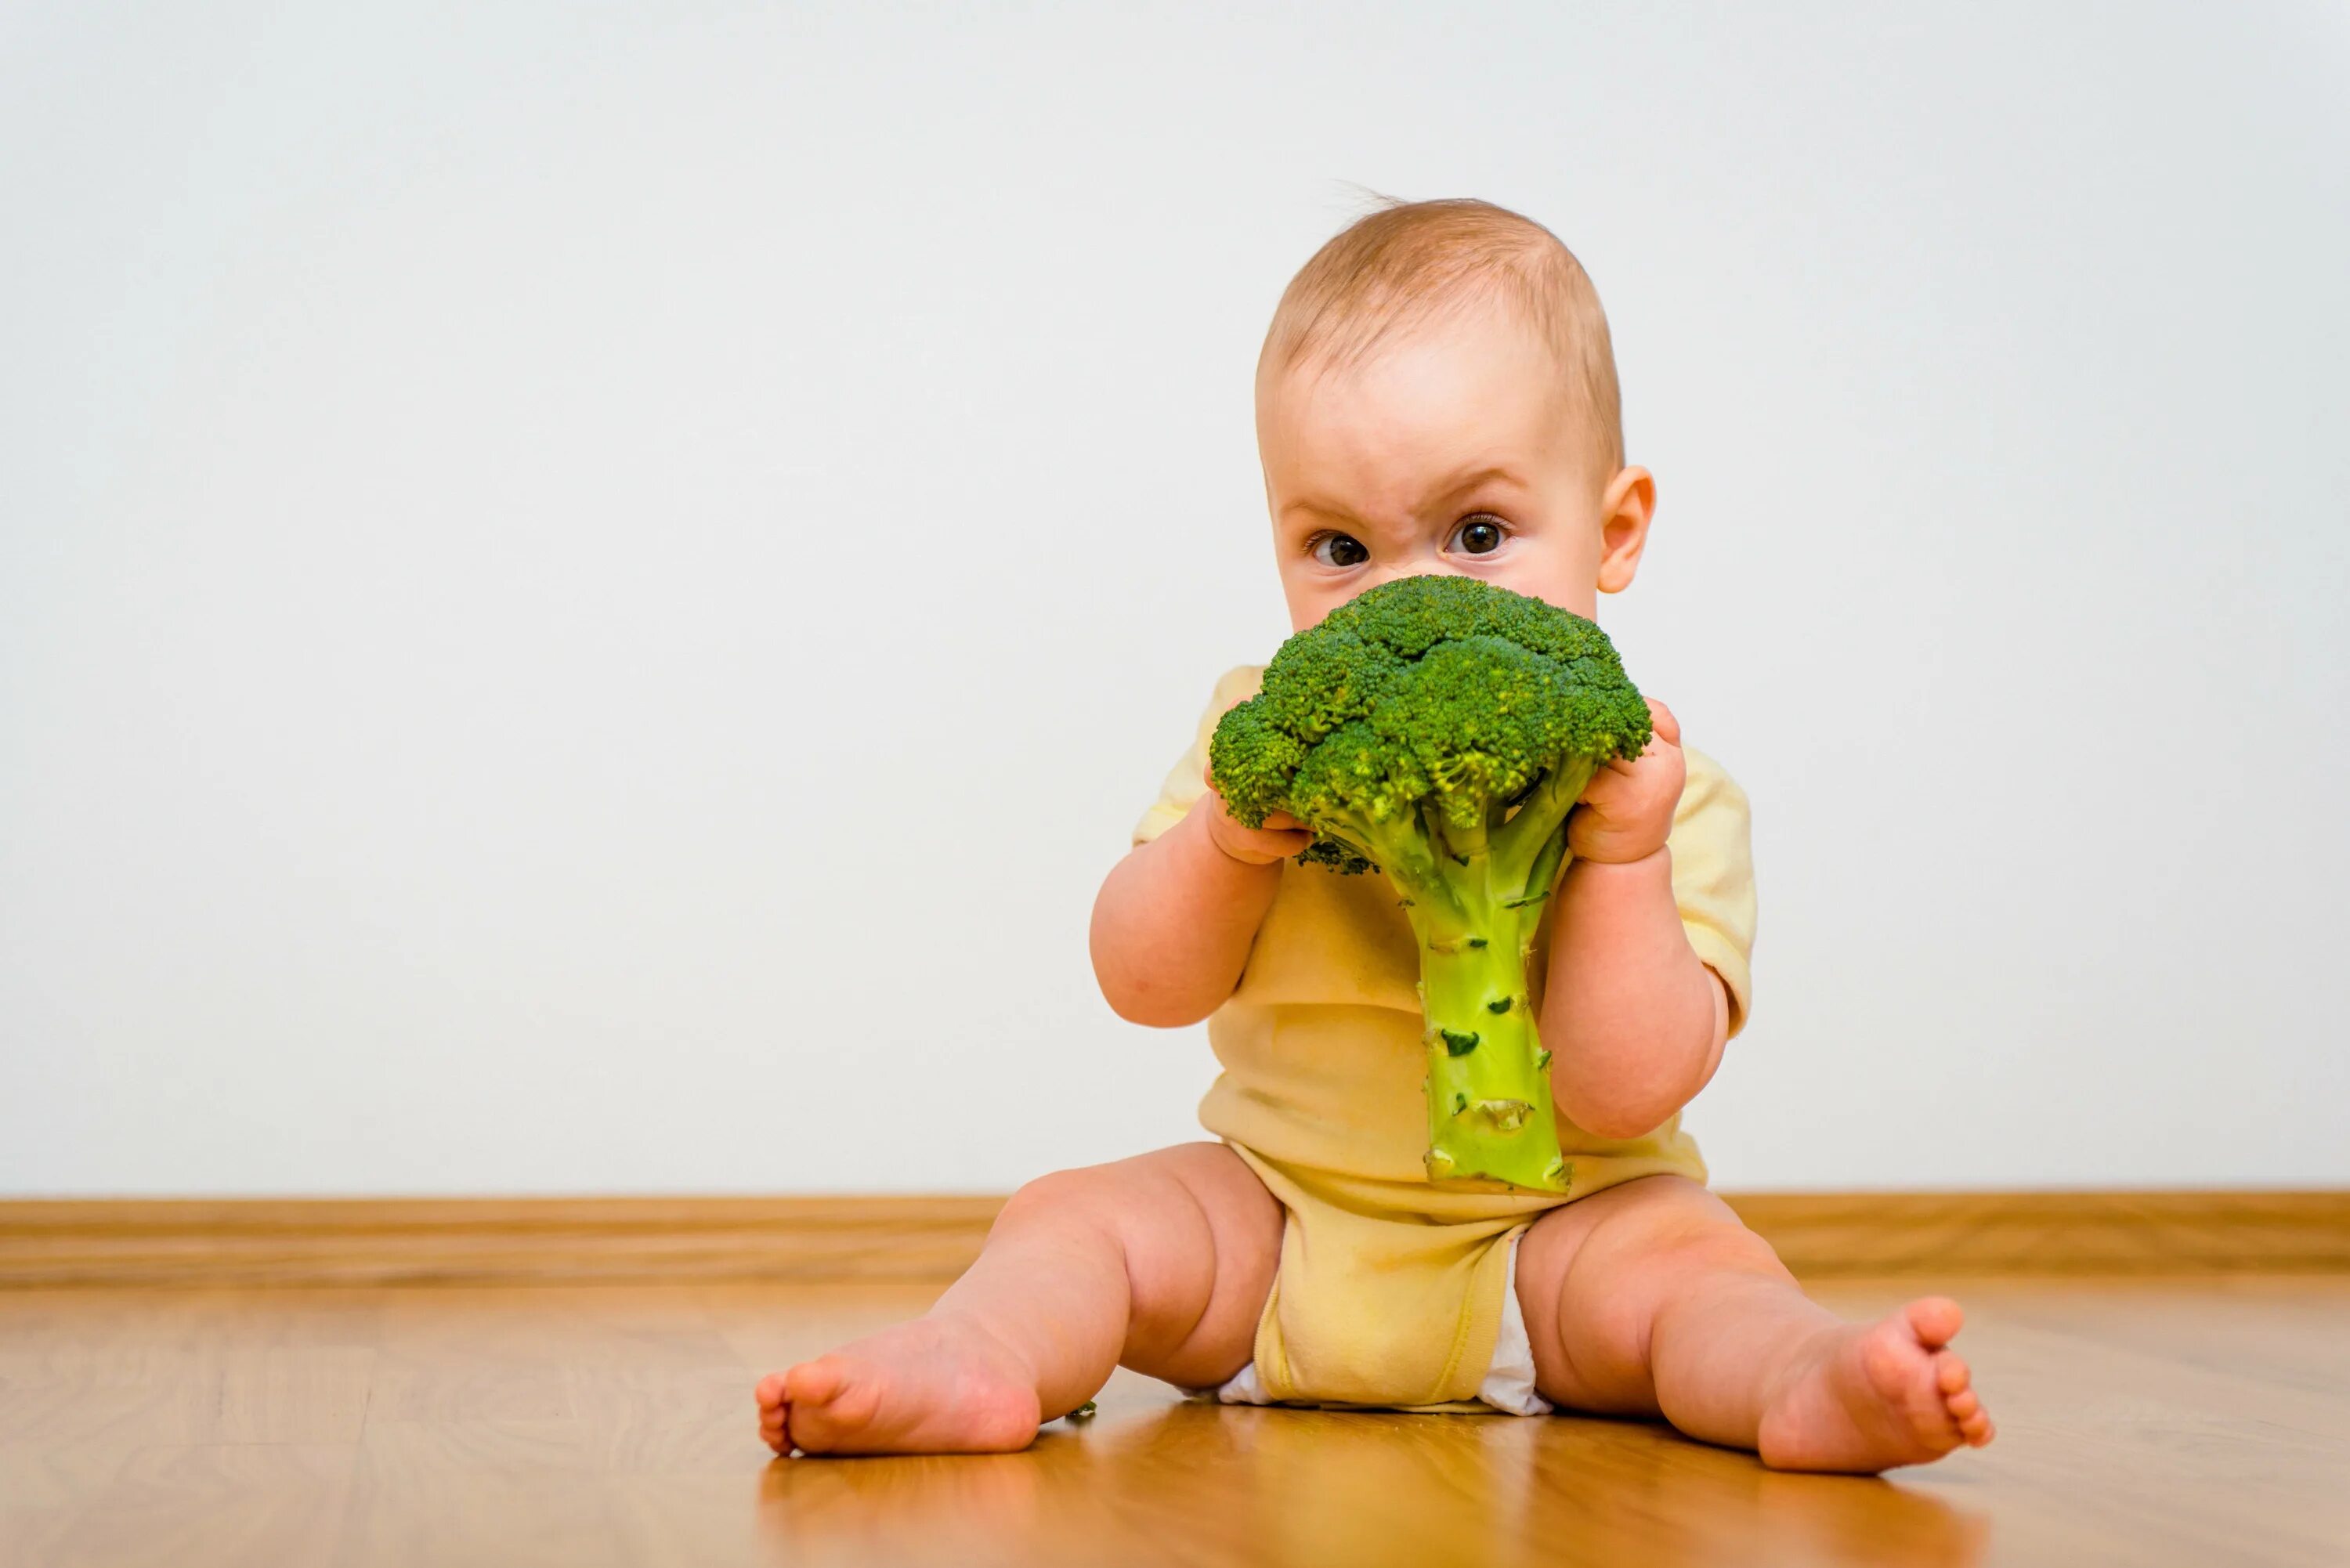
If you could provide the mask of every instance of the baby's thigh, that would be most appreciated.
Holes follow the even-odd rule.
[[[1245,1162],[1221,1142],[1195,1142],[1100,1165],[1054,1173],[1025,1185],[1007,1205],[998,1229],[1037,1224],[1106,1233],[1116,1240],[1123,1257],[1131,1297],[1122,1365],[1191,1387],[1222,1382],[1247,1362],[1277,1263],[1284,1222],[1282,1207]]]
[[[1546,1212],[1519,1244],[1517,1292],[1535,1357],[1538,1386],[1561,1392],[1573,1408],[1653,1415],[1657,1407],[1648,1348],[1659,1308],[1703,1276],[1726,1272],[1793,1282],[1767,1243],[1744,1226],[1726,1203],[1699,1182],[1669,1173],[1638,1179]]]

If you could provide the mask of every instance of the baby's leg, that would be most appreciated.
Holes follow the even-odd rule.
[[[1222,1382],[1246,1364],[1277,1259],[1284,1219],[1278,1203],[1237,1154],[1220,1143],[1194,1143],[1112,1163],[1048,1175],[1019,1189],[998,1216],[979,1259],[923,1315],[763,1379],[755,1390],[763,1440],[778,1452],[1007,1451],[1026,1446],[1041,1425],[1091,1398],[1118,1365],[1195,1387]]]
[[[1960,1328],[1960,1308],[1946,1297],[1921,1298],[1874,1324],[1848,1324],[1807,1299],[1771,1249],[1703,1186],[1674,1175],[1633,1181],[1545,1213],[1521,1242],[1517,1287],[1535,1355],[1538,1390],[1563,1407],[1616,1414],[1663,1415],[1687,1435],[1754,1450],[1773,1468],[1868,1473],[1939,1458],[1959,1446],[1988,1443],[1993,1431],[1960,1357],[1945,1347]]]

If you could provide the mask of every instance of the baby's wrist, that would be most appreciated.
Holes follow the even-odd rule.
[[[1596,853],[1575,853],[1569,861],[1569,872],[1579,867],[1604,867],[1618,873],[1636,868],[1666,869],[1669,876],[1669,859],[1668,844],[1660,842],[1651,847],[1641,849],[1634,846],[1622,852],[1604,847]]]
[[[1211,834],[1211,837],[1221,854],[1235,865],[1253,869],[1278,867],[1281,861],[1291,857],[1286,852],[1262,850],[1245,842],[1237,843],[1228,842],[1222,836]]]
[[[1218,810],[1216,802],[1211,797],[1203,801],[1199,813],[1206,838],[1221,857],[1237,866],[1253,869],[1277,866],[1280,860],[1288,857],[1285,853],[1266,851],[1255,843],[1253,830],[1246,829]]]

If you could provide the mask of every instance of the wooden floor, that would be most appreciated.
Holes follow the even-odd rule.
[[[1972,1314],[1962,1342],[2001,1426],[1993,1447],[1886,1480],[1783,1476],[1648,1425],[1572,1419],[1348,1414],[1211,1407],[1122,1373],[1082,1428],[1055,1423],[1029,1452],[988,1458],[775,1461],[756,1444],[749,1390],[755,1376],[923,1305],[926,1289],[872,1285],[489,1290],[0,1291],[0,1564],[1086,1564],[1262,1563],[1312,1565],[1579,1564],[2341,1564],[2350,1562],[2350,1276],[2093,1282],[1996,1279],[1954,1287]],[[1843,1282],[1814,1293],[1850,1314],[1881,1312],[1916,1286]]]

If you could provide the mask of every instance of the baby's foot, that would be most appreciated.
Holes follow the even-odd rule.
[[[1783,1381],[1761,1419],[1758,1441],[1760,1458],[1772,1468],[1868,1473],[1939,1459],[1962,1444],[1980,1448],[1994,1435],[1991,1418],[1971,1389],[1966,1364],[1946,1346],[1962,1324],[1961,1308],[1946,1296],[1918,1300],[1875,1324],[1854,1324],[1822,1334],[1818,1348]]]
[[[808,1453],[999,1452],[1025,1448],[1039,1429],[1041,1411],[1031,1375],[1006,1346],[975,1326],[951,1319],[925,1318],[897,1325],[761,1380],[755,1388],[763,1441],[781,1456],[796,1447]]]

